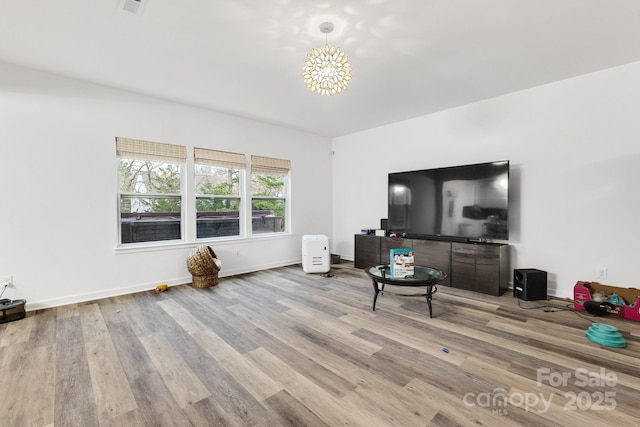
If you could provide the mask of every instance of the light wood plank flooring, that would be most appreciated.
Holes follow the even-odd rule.
[[[299,265],[221,279],[215,288],[196,289],[188,285],[176,286],[163,293],[147,292],[32,312],[23,320],[0,325],[0,426],[383,426],[640,425],[638,397],[640,390],[640,322],[594,317],[565,310],[567,300],[521,302],[508,293],[499,298],[441,287],[434,296],[434,318],[429,318],[425,298],[394,295],[386,292],[378,298],[376,312],[371,311],[373,288],[365,273],[345,263],[332,267],[333,277],[303,273]],[[619,327],[629,345],[622,349],[602,347],[585,339],[584,332],[595,320]]]

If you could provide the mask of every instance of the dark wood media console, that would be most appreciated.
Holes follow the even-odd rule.
[[[468,243],[415,239],[384,237],[368,235],[355,235],[355,248],[354,267],[363,268],[389,263],[389,249],[394,248],[405,247],[413,249],[415,265],[425,265],[446,272],[448,276],[440,285],[469,290],[497,296],[503,294],[508,288],[508,245],[496,243]]]

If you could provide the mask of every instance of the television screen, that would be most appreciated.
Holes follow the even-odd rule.
[[[442,168],[393,173],[389,173],[388,200],[388,228],[391,232],[404,234],[408,237],[435,237],[468,240],[508,239],[508,207],[509,161],[494,162]]]

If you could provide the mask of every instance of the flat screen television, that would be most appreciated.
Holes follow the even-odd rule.
[[[508,240],[509,234],[508,226],[509,160],[441,168],[392,173],[388,177],[388,231],[412,238],[436,238],[444,240],[471,241]]]

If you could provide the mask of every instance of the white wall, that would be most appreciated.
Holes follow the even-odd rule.
[[[190,154],[193,146],[290,159],[292,163],[292,235],[213,243],[212,247],[223,263],[222,276],[301,262],[301,236],[305,234],[331,234],[331,143],[329,139],[249,120],[102,87],[5,64],[0,64],[0,275],[12,275],[15,286],[7,289],[4,298],[26,298],[28,310],[152,288],[161,283],[177,284],[191,281],[185,261],[196,244],[186,244],[155,251],[116,253],[117,235],[117,170],[115,156],[115,136],[186,145]]]
[[[386,180],[389,172],[507,159],[511,160],[511,268],[538,268],[548,271],[550,293],[570,298],[576,280],[596,280],[595,268],[608,267],[608,285],[639,286],[634,266],[639,258],[637,214],[640,204],[635,186],[640,182],[640,120],[640,63],[635,63],[339,138],[328,139],[263,123],[106,88],[0,63],[0,275],[13,275],[15,286],[6,290],[4,298],[26,298],[31,309],[153,288],[157,283],[182,284],[190,279],[185,263],[193,243],[158,251],[115,254],[117,237],[115,135],[292,159],[292,236],[212,244],[224,264],[222,276],[299,262],[302,234],[325,234],[331,237],[332,252],[353,259],[353,236],[363,228],[378,228],[380,218],[386,218]]]
[[[334,139],[333,183],[334,251],[349,259],[353,259],[353,236],[363,228],[379,228],[380,218],[387,218],[387,173],[393,172],[507,159],[511,161],[510,218],[511,268],[537,268],[549,272],[549,293],[562,297],[573,297],[573,284],[579,280],[596,281],[596,268],[608,267],[608,279],[599,281],[616,286],[640,287],[636,264],[640,259],[639,243],[640,237],[640,123],[640,63],[633,63],[422,117]]]

